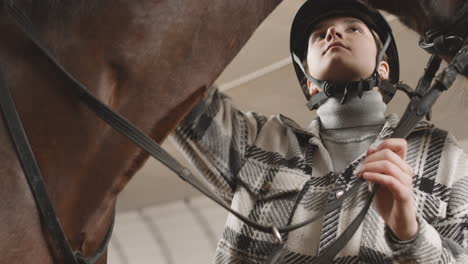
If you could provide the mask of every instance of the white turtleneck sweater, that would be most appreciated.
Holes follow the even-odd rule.
[[[337,98],[329,98],[317,111],[320,122],[320,136],[325,147],[328,151],[332,161],[335,173],[341,173],[353,161],[360,155],[367,151],[368,147],[375,141],[385,121],[385,116],[384,114],[386,107],[379,92],[371,90],[363,93],[362,99],[356,96],[350,96],[343,106]]]

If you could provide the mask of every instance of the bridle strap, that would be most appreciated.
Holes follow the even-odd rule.
[[[46,187],[43,181],[40,171],[17,112],[13,99],[4,79],[3,73],[0,72],[0,105],[6,125],[8,129],[20,162],[36,203],[42,223],[49,232],[55,246],[62,258],[63,263],[68,264],[78,264],[77,260],[74,255],[68,241],[65,236],[59,220],[52,204],[48,196]]]
[[[218,197],[201,182],[198,178],[194,177],[188,169],[184,167],[152,139],[145,135],[141,130],[134,126],[124,118],[110,109],[96,98],[56,60],[55,56],[43,45],[36,33],[31,22],[18,10],[13,7],[10,11],[12,16],[21,29],[37,47],[45,54],[49,61],[59,69],[67,78],[70,83],[73,90],[86,105],[102,119],[112,127],[128,138],[138,146],[146,151],[152,156],[164,164],[181,178],[240,219],[252,227],[263,232],[272,233],[274,229],[282,233],[290,232],[318,219],[328,212],[339,208],[344,200],[353,195],[364,181],[360,179],[340,198],[331,203],[322,211],[309,219],[297,224],[276,228],[271,225],[263,225],[253,221],[234,210],[223,200]],[[57,234],[51,232],[56,244],[61,246],[60,250],[62,256],[71,256],[71,248],[61,230]],[[65,262],[67,263],[77,263],[76,262]],[[43,206],[38,203],[38,207]],[[61,245],[68,244],[65,246]]]
[[[165,165],[185,181],[186,181],[213,200],[244,221],[263,232],[271,232],[274,226],[262,225],[252,221],[239,213],[233,210],[225,202],[214,195],[198,178],[194,177],[190,171],[182,165],[169,154],[157,143],[152,139],[147,136],[143,132],[117,113],[114,112],[92,95],[89,92],[86,87],[73,77],[55,58],[48,49],[43,46],[36,35],[31,25],[21,25],[21,27],[39,49],[43,51],[52,64],[59,68],[59,70],[65,74],[71,85],[82,101],[104,121],[128,138],[134,143],[146,151]],[[356,183],[355,188],[352,188],[337,201],[341,201],[350,196],[352,192],[360,185]],[[339,207],[341,202],[330,203],[325,212],[333,210]],[[307,220],[303,222],[290,227],[296,229],[309,223]],[[281,232],[288,232],[293,229],[286,227],[281,227],[277,229]],[[322,213],[317,216],[322,216]]]
[[[394,137],[405,138],[410,132],[414,125],[431,112],[431,108],[442,92],[447,90],[453,83],[456,79],[457,75],[466,71],[468,63],[468,45],[465,44],[463,48],[459,50],[449,65],[436,77],[434,82],[430,89],[426,88],[431,84],[427,80],[427,76],[434,76],[435,72],[440,64],[440,58],[432,57],[429,63],[427,74],[424,75],[419,84],[420,84],[416,90],[417,95],[412,98],[399,123],[395,129]]]
[[[38,165],[20,118],[10,91],[6,84],[5,78],[2,72],[0,72],[0,106],[6,126],[8,130],[24,173],[36,203],[39,214],[41,219],[41,223],[45,226],[49,233],[52,241],[61,258],[60,262],[66,264],[93,264],[105,253],[110,240],[115,220],[115,210],[114,210],[111,224],[103,241],[94,257],[85,258],[79,252],[74,253],[65,235],[62,227],[50,199]],[[16,22],[19,22],[19,16],[25,18],[20,11],[15,9],[13,5],[9,7],[9,11]]]
[[[115,224],[115,216],[116,212],[114,207],[113,211],[111,223],[105,236],[103,241],[102,241],[95,254],[89,257],[84,256],[81,251],[74,251],[74,254],[78,260],[80,264],[93,264],[97,262],[107,251],[107,248],[110,242],[114,228]]]
[[[440,65],[440,58],[431,58],[426,69],[425,73],[420,80],[416,89],[416,93],[421,93],[423,96],[413,96],[403,116],[391,136],[391,138],[406,138],[417,124],[431,111],[432,106],[442,92],[447,90],[452,85],[455,80],[457,75],[467,70],[468,66],[468,47],[466,44],[456,55],[452,61],[435,79],[434,85],[429,88],[431,81]],[[324,253],[314,260],[313,264],[326,263],[331,263],[333,259],[352,237],[361,224],[380,185],[376,184],[368,197],[364,206],[353,221],[331,246],[326,249]]]
[[[332,243],[329,247],[325,249],[325,252],[318,256],[312,263],[313,264],[332,263],[335,257],[346,245],[356,232],[360,225],[363,221],[369,209],[375,195],[378,189],[378,185],[375,185],[372,191],[369,195],[363,207],[357,216],[353,220],[349,226],[339,236],[334,243]]]
[[[462,47],[464,41],[468,36],[468,32],[466,29],[468,21],[468,2],[465,1],[462,8],[458,11],[456,15],[452,17],[452,23],[439,28],[433,29],[426,31],[425,36],[419,41],[419,46],[431,54],[443,55],[448,56],[454,56],[458,50]]]
[[[356,193],[364,181],[360,178],[355,183],[342,197],[327,205],[325,209],[313,217],[300,223],[277,228],[270,225],[264,225],[254,222],[233,209],[223,200],[218,197],[187,169],[171,156],[158,144],[121,116],[110,109],[91,94],[86,87],[71,75],[57,60],[54,56],[42,43],[36,34],[32,24],[19,10],[11,7],[10,11],[15,21],[35,45],[44,53],[51,63],[65,75],[70,83],[73,90],[83,102],[103,120],[152,156],[164,164],[181,178],[250,226],[261,231],[271,233],[277,232],[286,233],[299,228],[321,217],[325,214],[340,207],[345,199]],[[375,185],[364,206],[358,215],[332,246],[328,247],[325,252],[316,259],[314,263],[321,263],[330,262],[346,244],[359,227],[367,212],[378,187]],[[51,205],[48,212],[52,220],[47,220],[45,224],[50,230],[56,245],[67,264],[76,264],[76,258],[61,229],[53,229],[61,226]],[[462,70],[466,70],[466,48],[465,56],[460,59],[455,58],[449,66],[446,74],[437,79],[438,87],[448,88],[453,81],[452,77]],[[397,128],[392,138],[400,134],[399,130],[408,133],[424,116],[418,115],[417,118],[412,118],[404,128]],[[351,164],[345,172],[352,175],[354,168]],[[57,222],[52,229],[49,225],[49,221]],[[42,203],[37,203],[42,213]],[[40,177],[32,180],[43,182]],[[34,160],[33,156],[24,161]],[[430,110],[431,104],[424,108]],[[45,192],[45,186],[41,182],[43,190]],[[284,246],[278,250],[283,251]],[[109,232],[107,238],[111,237]],[[15,118],[19,118],[16,113]],[[427,96],[433,98],[435,96]]]

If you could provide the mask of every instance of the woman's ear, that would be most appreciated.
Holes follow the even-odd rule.
[[[312,96],[318,93],[321,90],[316,85],[309,80],[307,80],[307,84],[310,95]]]
[[[379,65],[378,72],[381,79],[386,80],[389,78],[389,74],[390,70],[389,65],[386,61],[381,61]]]

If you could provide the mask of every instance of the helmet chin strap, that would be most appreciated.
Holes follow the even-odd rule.
[[[341,104],[344,104],[350,95],[351,91],[361,97],[364,91],[368,91],[373,89],[373,87],[378,86],[384,93],[384,100],[386,103],[391,100],[396,90],[396,89],[389,81],[381,80],[378,71],[379,65],[388,48],[391,41],[391,36],[389,33],[384,45],[380,51],[376,59],[376,66],[371,76],[366,79],[362,79],[358,81],[341,82],[333,81],[319,80],[311,76],[304,68],[300,59],[296,54],[292,54],[294,62],[298,65],[308,80],[321,88],[321,91],[311,97],[306,106],[311,110],[315,110],[326,101],[329,97],[337,97],[341,96]]]

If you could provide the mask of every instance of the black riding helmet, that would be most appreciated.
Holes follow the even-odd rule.
[[[397,89],[392,85],[399,81],[399,63],[397,47],[390,26],[382,15],[377,11],[368,7],[356,0],[307,0],[298,11],[294,19],[291,30],[290,41],[290,49],[293,60],[294,68],[304,94],[309,102],[308,107],[312,110],[317,108],[319,104],[332,95],[334,89],[346,92],[348,90],[338,86],[346,86],[350,88],[354,87],[361,90],[369,90],[378,85],[384,93],[384,101],[389,102]],[[349,16],[354,17],[362,21],[372,30],[378,35],[380,41],[384,44],[376,59],[376,67],[372,76],[364,80],[339,84],[325,80],[318,80],[309,75],[304,69],[302,63],[307,56],[308,44],[309,37],[315,26],[324,19],[338,16]],[[382,59],[383,55],[387,55],[387,61],[390,67],[390,74],[388,82],[380,80],[377,71],[377,67]],[[309,93],[307,85],[307,79],[316,84],[324,90],[320,93],[312,97]],[[344,94],[343,102],[346,96]]]

